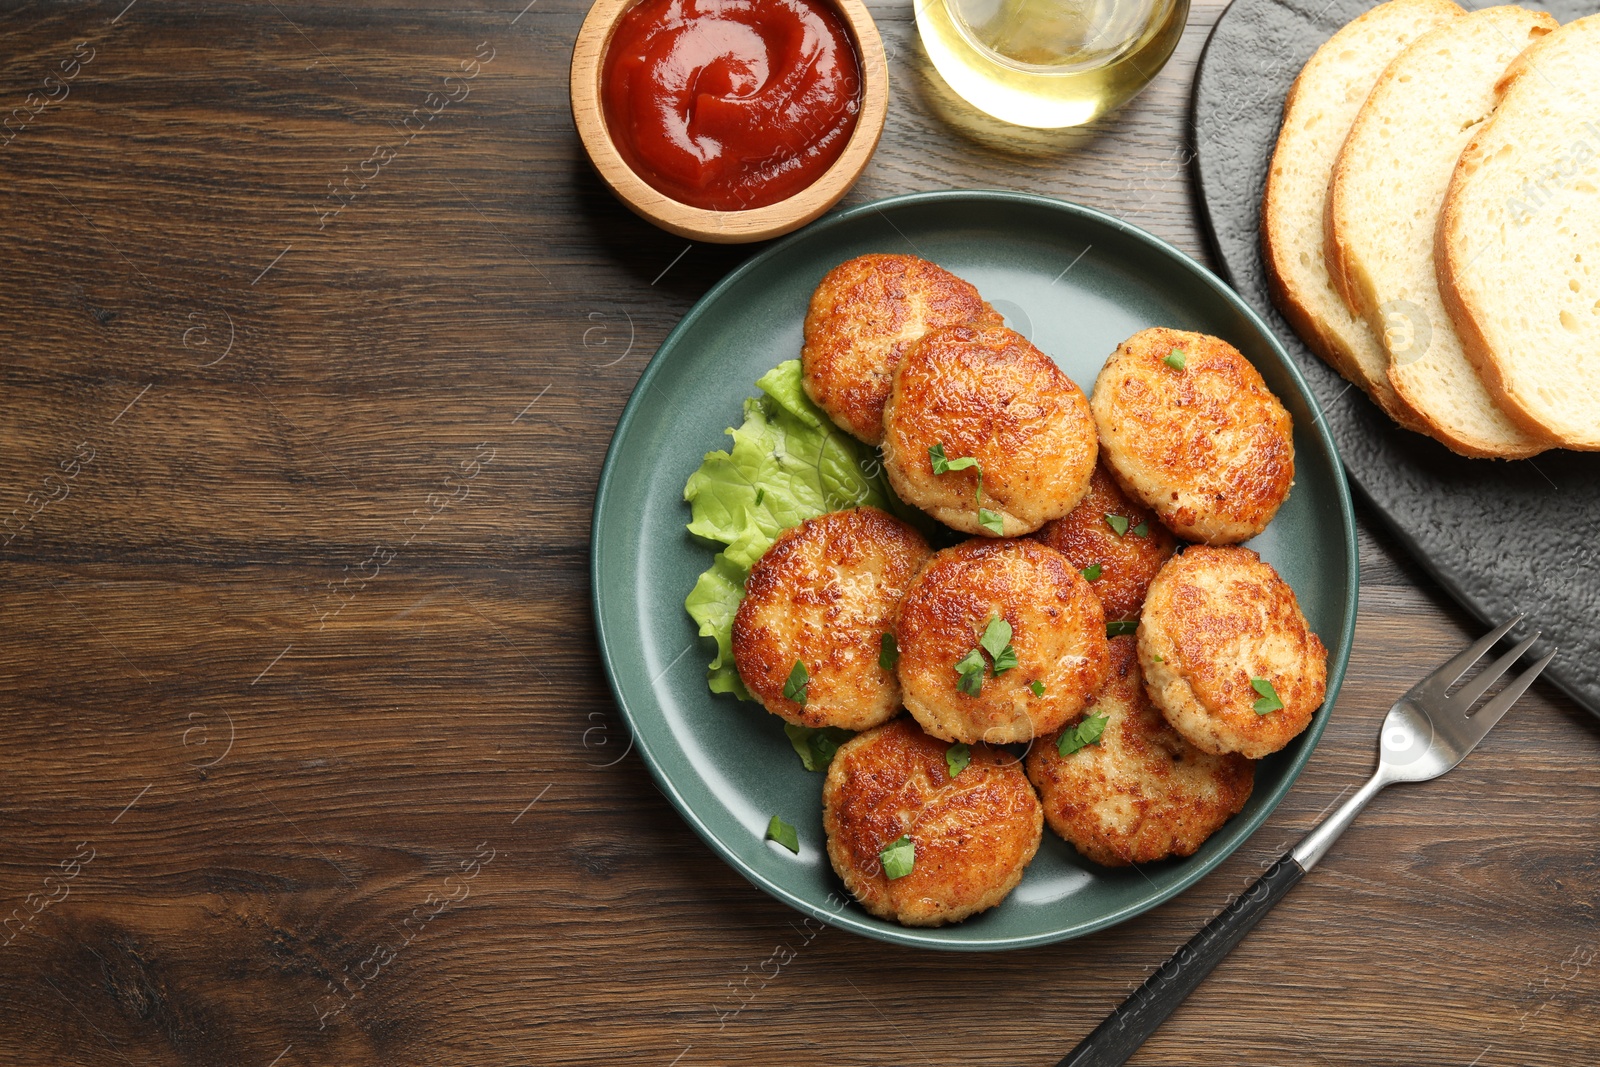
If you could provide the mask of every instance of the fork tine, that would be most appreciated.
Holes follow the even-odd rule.
[[[1492,684],[1508,671],[1538,638],[1541,632],[1537,630],[1481,671],[1479,675],[1450,697],[1442,710],[1447,714],[1469,714],[1472,706]]]
[[[1413,687],[1412,695],[1421,695],[1426,693],[1442,701],[1447,690],[1503,636],[1525,617],[1525,613],[1518,613],[1506,622],[1483,636],[1462,652],[1445,663]]]
[[[1471,716],[1468,720],[1480,740],[1494,726],[1529,687],[1556,655],[1557,650],[1553,650],[1510,683],[1488,703]]]

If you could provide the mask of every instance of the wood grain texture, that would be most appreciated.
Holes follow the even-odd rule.
[[[587,519],[608,436],[646,359],[694,300],[751,251],[690,243],[647,226],[614,201],[585,164],[566,107],[566,62],[584,9],[574,0],[469,6],[135,3],[14,6],[0,17],[0,102],[18,108],[87,41],[70,89],[0,147],[0,521],[0,707],[6,741],[0,761],[0,1062],[21,1064],[800,1063],[1050,1064],[1371,768],[1382,709],[1469,630],[1460,614],[1362,517],[1362,609],[1344,695],[1308,771],[1262,832],[1192,891],[1137,920],[1069,944],[990,957],[919,953],[809,926],[718,862],[660,796],[621,728],[602,676],[588,609]],[[1564,1064],[1597,1061],[1599,741],[1593,719],[1539,686],[1465,765],[1437,783],[1390,791],[1140,1053],[1139,1064]],[[999,187],[1052,193],[1118,214],[1200,256],[1186,170],[1187,82],[1219,3],[1197,3],[1174,60],[1139,99],[1098,127],[1061,134],[1004,133],[961,108],[928,70],[906,6],[874,3],[895,84],[885,142],[846,204],[928,187]],[[467,94],[424,122],[415,111],[484,46]]]

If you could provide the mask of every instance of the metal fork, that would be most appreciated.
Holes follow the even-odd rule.
[[[1453,695],[1447,691],[1523,617],[1521,613],[1484,636],[1411,688],[1389,710],[1380,733],[1379,762],[1376,772],[1346,803],[1323,821],[1164,964],[1061,1061],[1057,1067],[1113,1067],[1124,1063],[1238,942],[1315,865],[1376,794],[1391,783],[1430,781],[1457,766],[1531,685],[1556,654],[1553,650],[1508,684],[1499,694],[1474,712],[1471,708],[1541,635],[1537,631],[1514,646]]]

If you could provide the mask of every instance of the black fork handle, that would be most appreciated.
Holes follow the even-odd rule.
[[[1116,1067],[1126,1062],[1212,970],[1258,922],[1307,873],[1293,855],[1286,854],[1171,957],[1060,1062],[1057,1067]]]

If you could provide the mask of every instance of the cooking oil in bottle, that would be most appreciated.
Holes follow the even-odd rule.
[[[1060,128],[1089,122],[1133,97],[1162,68],[1182,35],[1190,0],[916,0],[916,17],[922,41],[936,69],[954,91],[978,109],[1011,124],[1040,128]]]

